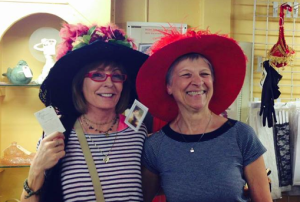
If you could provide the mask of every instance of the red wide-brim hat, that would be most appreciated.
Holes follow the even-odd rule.
[[[213,96],[209,104],[209,109],[217,114],[224,112],[234,101],[238,95],[242,87],[244,81],[246,70],[246,58],[242,50],[236,41],[223,35],[211,34],[207,31],[205,32],[196,32],[193,34],[186,34],[182,37],[175,36],[176,40],[166,45],[160,42],[157,42],[163,47],[157,49],[147,60],[143,65],[139,71],[136,82],[136,85],[138,96],[141,102],[149,108],[149,112],[155,117],[168,122],[174,119],[178,113],[178,107],[173,97],[167,93],[166,82],[166,75],[169,68],[174,61],[181,56],[190,53],[198,53],[206,57],[211,63],[213,67],[215,75],[214,82]],[[167,36],[161,39],[163,40],[171,36]],[[158,47],[154,44],[153,50]]]

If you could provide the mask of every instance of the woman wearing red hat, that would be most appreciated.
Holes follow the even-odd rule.
[[[126,108],[131,105],[136,96],[134,84],[138,70],[148,56],[133,49],[134,45],[131,39],[127,38],[123,31],[114,26],[99,26],[71,25],[65,24],[60,33],[63,38],[63,42],[58,57],[60,57],[41,86],[40,93],[40,99],[47,106],[51,106],[60,113],[62,122],[66,130],[65,134],[57,132],[47,135],[40,141],[39,148],[30,168],[29,175],[24,184],[24,188],[21,198],[22,202],[29,201],[57,202],[64,201],[95,201],[99,202],[110,201],[143,201],[141,182],[141,156],[143,143],[147,133],[144,124],[138,131],[134,131],[125,124],[125,118],[122,114]]]
[[[150,202],[161,187],[166,196],[168,202],[194,202],[247,201],[243,188],[246,182],[249,186],[252,201],[272,202],[264,162],[262,155],[266,150],[260,142],[251,127],[241,122],[219,116],[223,112],[230,106],[240,92],[244,80],[246,67],[246,59],[244,53],[235,41],[225,36],[209,33],[209,31],[196,31],[190,30],[185,34],[181,34],[176,31],[169,32],[165,30],[164,36],[153,45],[151,55],[141,68],[137,78],[137,90],[140,101],[146,105],[152,115],[169,123],[163,128],[146,139],[142,159],[142,167],[144,202]]]

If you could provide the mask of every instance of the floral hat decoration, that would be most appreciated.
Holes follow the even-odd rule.
[[[135,82],[137,73],[140,67],[149,56],[136,50],[136,47],[132,39],[126,36],[124,31],[120,29],[116,26],[111,24],[106,26],[98,26],[96,25],[88,26],[81,24],[74,25],[70,24],[63,24],[60,34],[62,41],[58,46],[57,55],[57,61],[50,71],[47,77],[41,85],[39,96],[42,102],[47,106],[51,105],[57,109],[61,114],[78,115],[73,103],[72,96],[72,81],[78,71],[86,65],[103,59],[115,61],[122,64],[124,67],[128,78],[125,82],[130,82],[134,85],[130,86],[134,96],[136,96],[134,84]]]
[[[246,57],[237,42],[226,35],[213,34],[208,30],[203,30],[189,29],[186,33],[182,34],[175,28],[170,30],[166,29],[162,31],[157,31],[162,33],[162,37],[150,48],[150,56],[147,61],[143,64],[138,74],[136,82],[138,96],[141,102],[149,108],[149,112],[155,117],[167,122],[172,120],[178,115],[178,107],[173,97],[167,93],[166,82],[166,75],[169,68],[177,58],[189,53],[198,53],[204,56],[211,62],[215,73],[213,88],[213,96],[209,104],[210,110],[217,114],[224,112],[234,101],[238,95],[242,87],[244,81],[246,70]]]
[[[90,27],[82,24],[73,25],[69,24],[64,24],[62,29],[60,31],[60,35],[64,41],[59,45],[57,57],[57,60],[64,56],[67,52],[72,51],[90,44],[96,41],[98,41],[114,43],[126,46],[130,48],[137,49],[132,39],[127,37],[123,31],[114,25],[102,26],[98,27],[94,25]]]

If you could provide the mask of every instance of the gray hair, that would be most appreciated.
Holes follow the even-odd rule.
[[[183,55],[179,57],[173,62],[168,70],[168,71],[166,75],[166,83],[167,85],[171,84],[172,76],[173,75],[174,67],[178,65],[180,62],[188,59],[192,61],[200,58],[202,59],[207,63],[212,74],[212,78],[214,82],[214,80],[215,75],[214,74],[214,70],[212,65],[208,59],[204,56],[198,53],[190,53]]]

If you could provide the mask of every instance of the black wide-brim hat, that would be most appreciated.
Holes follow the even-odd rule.
[[[131,98],[129,104],[130,106],[136,97],[135,83],[137,74],[141,65],[145,62],[148,57],[148,55],[128,47],[114,43],[101,41],[97,41],[90,44],[70,52],[59,59],[51,69],[48,75],[41,86],[39,96],[42,102],[47,106],[51,105],[64,115],[73,115],[78,116],[79,114],[75,108],[73,103],[72,92],[72,83],[73,79],[80,69],[84,68],[85,65],[104,59],[105,60],[112,60],[122,64],[124,67],[127,74],[128,78],[125,82],[130,82],[131,94]]]

